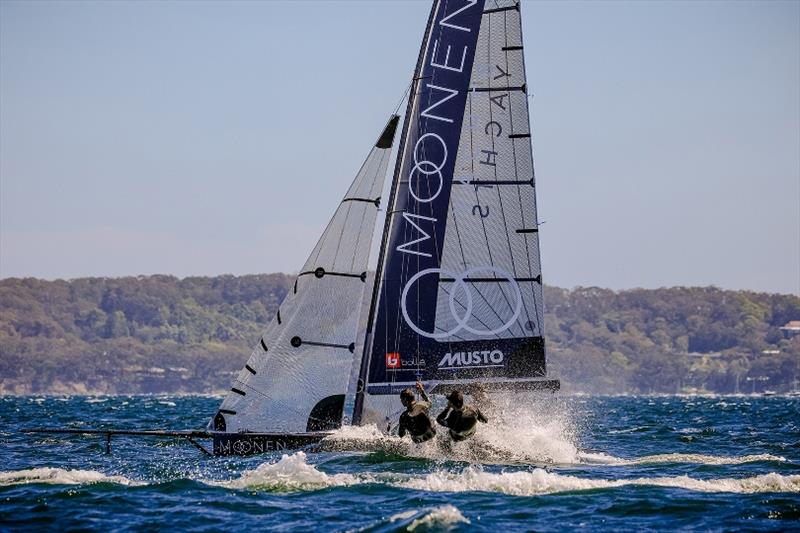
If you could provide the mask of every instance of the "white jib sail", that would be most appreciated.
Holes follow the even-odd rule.
[[[244,367],[233,382],[231,389],[210,426],[216,430],[233,432],[298,433],[336,428],[340,423],[345,391],[353,360],[361,302],[367,287],[366,274],[373,231],[398,118],[393,116],[367,158],[273,319]]]

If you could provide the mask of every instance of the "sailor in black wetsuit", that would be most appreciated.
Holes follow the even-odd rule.
[[[402,403],[407,409],[400,415],[398,435],[403,438],[408,431],[410,433],[412,441],[416,443],[424,442],[434,437],[436,433],[428,414],[431,404],[422,384],[423,383],[417,382],[416,387],[422,397],[422,401],[416,401],[412,389],[406,389],[401,392],[400,397]]]
[[[437,418],[437,423],[448,428],[450,437],[455,441],[462,441],[468,438],[474,434],[478,421],[485,423],[488,421],[478,408],[468,405],[464,405],[463,395],[460,391],[456,390],[447,395],[448,402],[448,406]]]

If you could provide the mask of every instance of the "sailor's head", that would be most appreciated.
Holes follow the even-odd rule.
[[[400,394],[401,403],[407,407],[413,403],[415,399],[414,392],[409,388],[405,388]]]
[[[449,403],[452,407],[456,409],[460,409],[463,407],[464,401],[462,392],[458,390],[454,390],[446,397]]]

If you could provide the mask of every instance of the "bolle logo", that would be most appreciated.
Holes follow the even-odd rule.
[[[386,353],[386,367],[392,369],[397,369],[401,368],[401,363],[400,354],[396,352]]]
[[[503,352],[499,350],[486,350],[481,351],[446,353],[437,365],[441,369],[449,369],[465,367],[478,368],[503,366],[504,356]]]

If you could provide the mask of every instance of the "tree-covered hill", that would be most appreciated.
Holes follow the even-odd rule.
[[[678,392],[705,391],[725,393],[771,390],[788,391],[795,387],[800,374],[800,337],[786,338],[780,328],[790,321],[800,319],[800,297],[705,288],[676,288],[651,290],[637,289],[618,292],[595,288],[580,288],[570,291],[552,288],[545,291],[546,328],[552,372],[565,377],[568,385],[577,390],[601,392]]]
[[[251,276],[178,279],[170,276],[115,278],[89,278],[66,281],[45,281],[34,279],[7,279],[0,281],[0,392],[110,392],[213,391],[227,388],[233,372],[242,366],[262,328],[273,315],[293,279],[281,274]]]
[[[266,275],[177,278],[168,276],[63,280],[0,279],[0,393],[161,392],[207,392],[227,389],[233,374],[239,370],[294,279],[288,275]],[[565,390],[595,392],[676,392],[694,390],[725,392],[760,390],[789,391],[800,376],[800,335],[789,340],[779,328],[791,320],[800,320],[800,297],[705,288],[638,289],[618,292],[595,288],[562,289],[547,287],[545,293],[549,374],[562,379]]]

